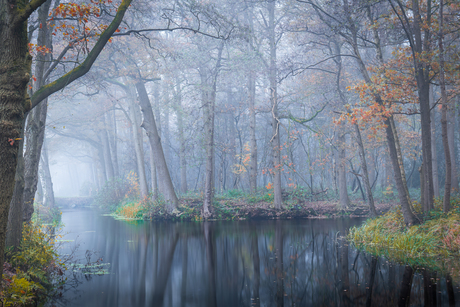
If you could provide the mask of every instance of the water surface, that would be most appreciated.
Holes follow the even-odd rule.
[[[91,210],[79,210],[63,211],[65,240],[73,240],[61,249],[62,254],[68,253],[73,247],[78,246],[74,259],[78,259],[83,264],[99,259],[100,267],[88,269],[103,274],[83,274],[78,271],[68,278],[73,281],[64,290],[62,300],[55,303],[70,306],[283,306],[396,306],[402,302],[408,302],[412,306],[449,306],[449,299],[458,298],[458,287],[446,287],[446,279],[431,272],[412,273],[410,268],[392,264],[357,251],[338,238],[346,234],[349,227],[362,223],[363,219],[292,220],[160,223],[119,221]]]

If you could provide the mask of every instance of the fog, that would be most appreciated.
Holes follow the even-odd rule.
[[[47,109],[39,105],[30,114],[26,124],[24,154],[27,162],[27,147],[33,148],[36,132],[45,127],[44,140],[48,163],[40,163],[40,171],[50,169],[55,197],[70,197],[96,195],[108,181],[130,180],[139,185],[140,197],[162,195],[167,202],[176,203],[175,197],[192,193],[205,195],[204,202],[209,204],[213,194],[236,190],[248,193],[273,190],[275,208],[283,202],[283,194],[299,191],[311,199],[338,200],[343,207],[358,199],[370,203],[372,194],[381,201],[409,191],[411,198],[420,198],[420,166],[428,176],[427,191],[438,197],[446,178],[446,166],[441,138],[441,111],[433,106],[440,101],[442,86],[437,80],[439,65],[428,65],[432,74],[421,84],[411,65],[426,65],[411,59],[411,35],[404,31],[405,24],[391,23],[386,17],[395,16],[389,3],[306,1],[225,1],[193,2],[133,1],[120,26],[87,73],[48,98]],[[97,41],[98,35],[111,20],[109,11],[117,4],[108,2],[95,5],[99,13],[84,13],[69,20],[59,18],[67,4],[51,9],[47,22],[50,38],[44,60],[49,70],[46,79],[48,83],[59,78],[85,60]],[[450,100],[447,129],[451,157],[452,187],[458,189],[457,169],[458,149],[457,80],[453,71],[445,69]],[[40,52],[36,47],[33,73],[40,73]],[[456,33],[444,36],[447,45],[457,41]],[[453,46],[446,54],[448,63],[457,50]],[[38,33],[31,33],[31,43],[39,45]],[[39,189],[50,189],[41,178]],[[437,51],[437,41],[431,39],[431,49]],[[422,118],[431,118],[432,123],[424,126]],[[33,15],[31,23],[37,24],[39,16]],[[76,37],[85,33],[90,36],[82,40]],[[395,168],[400,168],[401,175],[395,176]]]

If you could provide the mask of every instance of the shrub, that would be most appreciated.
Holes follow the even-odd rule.
[[[143,219],[143,216],[146,210],[146,204],[141,201],[132,201],[134,202],[129,202],[119,207],[115,212],[115,214],[126,219]]]
[[[3,276],[4,288],[2,299],[4,306],[20,306],[29,304],[45,296],[53,287],[58,280],[57,276],[63,276],[62,270],[66,268],[59,260],[54,241],[54,235],[50,235],[35,224],[24,224],[23,233],[23,238],[17,251],[8,250],[6,256],[7,260],[15,270],[15,274],[10,278]]]

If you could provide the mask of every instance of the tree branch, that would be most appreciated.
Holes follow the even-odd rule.
[[[22,9],[17,9],[18,14],[15,17],[13,22],[14,26],[19,26],[27,20],[29,16],[43,4],[48,0],[32,0]]]
[[[123,18],[125,13],[132,1],[133,0],[123,0],[118,8],[116,16],[104,32],[101,33],[100,37],[91,51],[83,62],[83,63],[72,70],[55,81],[42,87],[36,92],[35,92],[31,98],[31,108],[35,107],[40,102],[52,94],[62,89],[66,86],[87,73],[113,34],[119,26]]]

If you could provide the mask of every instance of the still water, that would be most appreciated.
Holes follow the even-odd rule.
[[[229,306],[396,306],[402,304],[413,306],[448,306],[460,299],[458,286],[448,287],[445,278],[432,273],[414,272],[408,267],[391,264],[382,259],[377,259],[351,248],[339,238],[352,226],[361,224],[364,219],[240,221],[196,223],[192,222],[174,223],[133,222],[119,221],[90,209],[64,211],[62,217],[66,242],[61,248],[61,254],[68,254],[76,247],[73,258],[84,264],[98,260],[97,265],[83,269],[69,270],[69,283],[63,291],[63,298],[52,304],[67,306]]]

